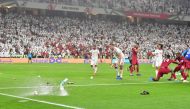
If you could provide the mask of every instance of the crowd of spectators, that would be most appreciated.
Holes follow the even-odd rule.
[[[96,19],[87,19],[71,18],[55,16],[36,16],[23,14],[11,13],[4,15],[0,14],[0,57],[11,57],[28,55],[26,54],[31,51],[35,57],[40,57],[61,56],[65,58],[83,58],[88,56],[88,52],[91,48],[92,45],[96,45],[100,51],[102,57],[107,58],[111,58],[111,52],[108,48],[108,45],[113,42],[120,48],[122,49],[126,56],[126,57],[130,54],[132,46],[137,42],[140,44],[139,58],[147,58],[147,54],[155,49],[157,43],[162,43],[164,46],[164,53],[169,54],[173,56],[176,52],[180,52],[187,48],[187,46],[190,42],[190,28],[186,25],[171,25],[155,23],[151,23],[131,24],[126,21],[118,22],[113,21],[105,19],[104,20]]]
[[[121,9],[133,11],[144,12],[162,13],[167,13],[177,15],[175,14],[190,15],[190,0],[22,0],[20,1],[42,2],[59,4],[72,5],[78,6],[93,7],[98,8],[115,9]]]

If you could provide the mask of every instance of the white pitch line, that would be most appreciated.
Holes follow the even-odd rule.
[[[68,108],[73,109],[84,109],[84,108],[72,106],[68,105],[55,103],[46,101],[39,100],[35,99],[29,98],[18,96],[8,94],[4,93],[0,93],[0,95],[6,96],[10,97],[17,98],[25,100],[34,101],[35,102],[47,104],[56,106]]]
[[[13,89],[26,89],[37,88],[42,87],[46,87],[48,86],[35,86],[31,87],[4,87],[0,88],[0,90]],[[50,86],[48,87],[53,87],[54,86]]]
[[[137,85],[150,84],[165,84],[178,83],[176,82],[145,82],[143,83],[124,83],[110,84],[94,84],[80,85],[68,85],[68,87],[73,87],[71,86],[76,87],[82,87],[95,86],[112,86],[125,85]]]
[[[45,87],[46,89],[47,86],[33,86],[29,87],[1,87],[0,90],[13,89],[32,89],[35,88],[33,89],[37,88],[41,88]],[[49,87],[59,87],[57,86],[48,86]]]
[[[145,82],[143,83],[122,83],[108,84],[93,84],[79,85],[66,85],[66,87],[83,87],[98,86],[111,86],[126,85],[136,85],[151,84],[167,84],[176,83],[180,83],[178,82]],[[13,89],[30,89],[34,88],[47,87],[47,86],[35,86],[31,87],[1,87],[0,90]],[[50,87],[60,87],[58,86],[49,86]]]
[[[31,87],[1,87],[0,90],[9,89],[27,89],[30,88],[28,89],[33,88]],[[34,88],[36,88],[36,87],[32,87]]]

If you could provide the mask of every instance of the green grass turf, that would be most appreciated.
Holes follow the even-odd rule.
[[[190,83],[174,82],[168,82],[167,79],[170,75],[166,75],[159,81],[165,83],[154,83],[148,81],[149,77],[155,76],[154,68],[150,65],[144,64],[140,65],[140,71],[142,76],[138,77],[136,76],[130,77],[127,70],[128,65],[125,65],[124,79],[120,81],[115,80],[115,70],[107,64],[100,64],[98,70],[97,76],[91,80],[90,78],[92,70],[88,64],[0,64],[0,93],[11,94],[11,95],[22,96],[29,98],[62,104],[85,108],[86,109],[153,109],[162,109],[166,108],[171,109],[189,109],[190,95]],[[41,103],[33,101],[23,101],[23,99],[10,97],[6,96],[0,94],[0,109],[65,109],[71,109],[69,108],[56,106],[48,104]],[[36,89],[31,89],[23,88],[19,89],[16,87],[28,87],[39,86],[39,84],[43,84],[43,85],[47,82],[54,86],[58,86],[63,78],[67,78],[75,83],[74,85],[92,85],[90,86],[78,86],[66,85],[65,87],[69,94],[69,96],[59,96],[55,93],[50,95],[41,95],[35,96],[29,93],[33,92]],[[144,90],[150,91],[150,95],[139,95]],[[9,89],[3,89],[1,88],[14,87]],[[134,84],[125,84],[127,83],[136,83]],[[56,91],[60,91],[58,89],[55,88]],[[148,83],[146,84],[140,84],[142,83]],[[178,78],[180,79],[180,75]],[[105,84],[107,85],[100,85]]]

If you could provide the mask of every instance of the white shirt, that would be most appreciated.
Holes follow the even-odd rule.
[[[123,54],[122,50],[117,47],[114,47],[114,54],[115,52],[117,56],[120,55],[121,55],[121,58],[124,58],[124,54]],[[118,56],[118,58],[119,58],[119,57]]]
[[[91,55],[91,59],[98,59],[99,51],[100,50],[94,49],[96,50],[93,49],[91,50],[90,51]]]
[[[163,50],[156,49],[155,52],[152,53],[155,55],[154,58],[156,60],[163,60]]]

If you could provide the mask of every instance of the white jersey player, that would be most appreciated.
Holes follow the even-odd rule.
[[[116,69],[117,77],[116,79],[119,80],[121,80],[123,76],[123,72],[124,60],[125,60],[124,55],[122,51],[122,50],[117,47],[114,47],[114,45],[112,43],[109,47],[111,48],[113,52],[116,56],[115,69]],[[120,69],[120,72],[118,71],[118,65]]]
[[[91,57],[91,66],[93,69],[94,70],[93,75],[91,78],[92,78],[96,75],[98,62],[99,52],[99,50],[95,48],[97,47],[95,45],[91,51],[90,49]]]
[[[113,51],[116,55],[118,62],[117,61],[118,65],[124,65],[124,55],[122,51],[122,50],[117,47],[115,47],[114,46]]]
[[[157,47],[157,49],[153,52],[154,58],[153,62],[154,66],[156,69],[156,76],[158,72],[158,70],[163,60],[163,45],[162,44],[158,44]]]

